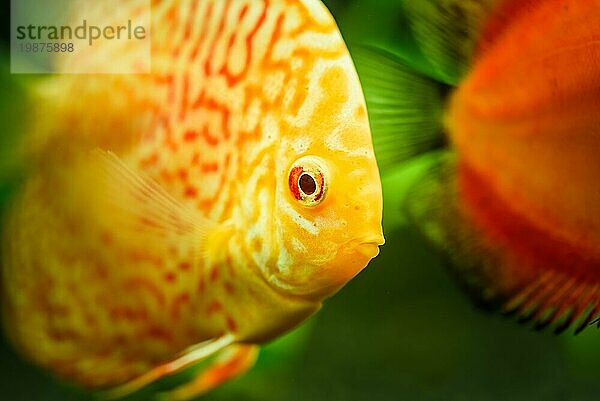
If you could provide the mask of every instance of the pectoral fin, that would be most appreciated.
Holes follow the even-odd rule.
[[[78,178],[79,184],[79,198],[88,200],[81,205],[88,209],[88,214],[107,230],[111,231],[116,239],[122,245],[141,247],[157,252],[167,252],[169,245],[190,246],[194,248],[197,257],[204,257],[209,237],[217,230],[218,225],[195,210],[185,206],[168,193],[156,182],[149,177],[129,166],[113,153],[98,149],[91,152],[87,166]]]
[[[388,51],[367,46],[353,46],[351,50],[356,67],[359,74],[369,112],[374,146],[379,166],[384,170],[398,166],[401,162],[440,146],[445,141],[442,128],[443,89],[441,85],[415,71],[400,58]]]

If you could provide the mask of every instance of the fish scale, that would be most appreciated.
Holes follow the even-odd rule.
[[[10,338],[25,355],[62,377],[92,388],[113,386],[135,379],[193,345],[232,333],[241,342],[263,342],[292,327],[317,310],[322,299],[336,291],[374,256],[373,249],[354,251],[355,245],[381,243],[381,190],[370,138],[364,99],[353,66],[334,21],[320,2],[272,0],[190,1],[152,1],[152,74],[103,76],[57,76],[45,87],[46,97],[39,109],[53,111],[35,129],[30,141],[39,152],[33,171],[13,204],[5,230],[6,323]],[[291,202],[286,175],[294,158],[315,154],[335,158],[331,168],[340,184],[332,183],[324,206],[308,209]],[[92,169],[84,151],[96,148],[111,150],[122,160],[125,172],[110,176],[123,185],[141,183],[143,191],[134,194],[114,185],[117,212],[95,199],[105,196],[96,170]],[[89,54],[84,51],[59,68],[68,68],[70,63],[97,65],[119,63],[136,66],[141,62],[114,43],[104,41]],[[202,252],[197,249],[204,236],[192,223],[174,212],[154,222],[154,208],[176,206],[200,220],[209,219],[213,228]],[[358,200],[346,193],[340,171],[347,171]],[[133,14],[145,12],[139,0],[123,3]],[[142,215],[130,227],[114,216]],[[128,168],[152,181],[129,176]],[[375,232],[365,231],[375,222]]]

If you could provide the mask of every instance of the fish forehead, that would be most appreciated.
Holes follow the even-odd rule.
[[[126,152],[132,160],[178,198],[183,199],[217,220],[224,220],[232,216],[235,197],[240,196],[240,184],[261,181],[251,175],[272,172],[281,158],[311,152],[340,151],[344,137],[330,137],[339,126],[351,124],[359,127],[358,147],[370,147],[370,140],[366,110],[359,82],[347,49],[332,17],[320,1],[312,0],[295,1],[227,0],[182,1],[154,1],[152,9],[152,74],[126,77],[114,85],[110,101],[130,104],[130,114],[147,118],[140,132],[132,133],[134,145]],[[114,58],[93,62],[115,62]],[[136,62],[124,56],[123,62]],[[279,166],[282,172],[288,166]]]

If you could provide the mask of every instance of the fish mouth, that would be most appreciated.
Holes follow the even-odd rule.
[[[379,254],[379,247],[385,243],[385,240],[382,234],[373,237],[364,239],[359,242],[357,248],[357,252],[366,257],[370,259],[369,260],[375,257]]]
[[[367,262],[375,257],[379,254],[379,246],[382,245],[379,241],[370,241],[368,242],[362,242],[358,245],[357,250],[358,253],[367,258],[368,258]]]

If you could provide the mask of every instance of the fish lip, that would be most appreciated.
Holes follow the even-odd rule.
[[[379,235],[379,236],[362,240],[359,243],[359,245],[372,245],[381,246],[385,244],[385,239],[383,235]]]
[[[367,264],[372,259],[378,255],[380,251],[379,248],[380,245],[383,245],[383,240],[379,239],[374,240],[361,241],[358,245],[356,249],[359,253],[368,258]],[[366,268],[366,263],[365,266]]]

